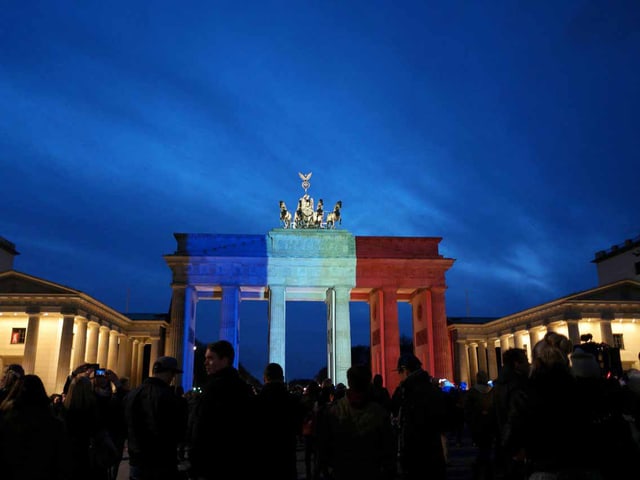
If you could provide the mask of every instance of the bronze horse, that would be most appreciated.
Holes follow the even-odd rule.
[[[338,201],[335,205],[334,210],[328,213],[326,223],[326,228],[330,229],[334,229],[337,224],[341,224],[341,212],[342,202]]]

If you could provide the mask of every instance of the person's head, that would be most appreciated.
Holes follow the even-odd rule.
[[[360,365],[354,365],[347,370],[347,382],[349,389],[354,391],[363,393],[369,390],[372,379],[371,372],[366,366]]]
[[[373,376],[372,382],[375,387],[379,388],[383,387],[383,379],[382,375],[378,373]]]
[[[205,369],[208,375],[214,374],[224,368],[232,366],[235,358],[235,352],[232,344],[225,340],[221,340],[214,342],[207,345],[207,349],[205,355]]]
[[[282,367],[277,363],[269,363],[265,368],[263,374],[264,383],[280,382],[284,382],[284,373]]]
[[[397,367],[397,371],[400,375],[401,379],[405,378],[411,373],[421,369],[422,364],[420,360],[413,354],[409,353],[405,353],[400,356],[398,360]]]
[[[480,385],[488,385],[489,380],[489,376],[487,372],[483,370],[479,370],[476,375],[476,383]]]
[[[35,375],[24,375],[19,381],[14,384],[7,398],[3,404],[3,408],[20,409],[24,407],[47,408],[50,406],[51,402],[47,394],[43,383],[39,377]]]
[[[555,369],[569,369],[569,355],[573,350],[573,346],[569,339],[564,335],[553,332],[548,332],[543,338],[534,345],[533,350],[532,374],[535,372],[545,371]]]
[[[10,364],[5,367],[2,378],[0,380],[0,388],[4,389],[9,390],[16,381],[23,378],[25,374],[24,370],[22,366],[18,364]]]
[[[510,348],[502,353],[502,357],[504,366],[516,372],[519,372],[525,375],[529,373],[530,365],[528,360],[527,353],[525,349],[517,348]]]
[[[97,402],[95,394],[93,390],[93,384],[89,377],[80,374],[71,380],[68,391],[63,402],[65,408],[70,409],[88,410],[94,408]]]
[[[178,367],[178,362],[176,358],[171,356],[164,356],[157,358],[153,365],[152,372],[154,377],[162,380],[168,384],[171,384],[176,375],[183,373],[183,370]]]

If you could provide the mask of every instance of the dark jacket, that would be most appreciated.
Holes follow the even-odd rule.
[[[186,427],[187,411],[184,405],[176,395],[172,387],[160,379],[151,377],[144,380],[142,384],[128,393],[124,400],[125,406],[125,416],[127,423],[129,461],[131,465],[160,469],[177,470],[177,446],[183,437],[183,433]]]
[[[388,410],[367,395],[349,390],[345,396],[328,407],[318,426],[318,438],[321,461],[333,470],[333,478],[340,480],[363,478],[374,480],[391,479],[395,478],[396,450],[395,439]]]
[[[190,418],[190,457],[193,475],[205,478],[219,477],[220,473],[232,469],[238,479],[252,474],[252,469],[257,467],[254,462],[247,461],[247,458],[254,458],[255,443],[250,428],[253,423],[252,388],[240,378],[238,371],[232,367],[227,367],[209,376]]]
[[[411,373],[407,377],[397,388],[393,395],[394,409],[398,417],[400,461],[409,478],[416,478],[419,472],[424,473],[425,465],[429,465],[430,478],[446,478],[446,464],[442,442],[442,436],[446,431],[446,405],[444,392],[434,385],[431,376],[425,371],[420,369]]]
[[[256,410],[255,428],[253,432],[256,439],[256,450],[260,465],[260,474],[265,478],[273,478],[294,480],[298,477],[296,467],[297,461],[297,437],[300,432],[304,415],[304,410],[300,399],[289,392],[286,385],[282,381],[266,383],[255,398]]]
[[[68,480],[71,476],[72,460],[68,434],[63,420],[55,416],[52,410],[48,408],[28,408],[3,412],[0,418],[0,479],[5,480]]]

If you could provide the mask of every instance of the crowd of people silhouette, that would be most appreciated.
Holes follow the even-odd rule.
[[[62,392],[48,395],[40,378],[14,363],[5,367],[0,384],[0,467],[3,479],[117,480],[121,462],[127,461],[129,480],[210,480],[233,473],[233,477],[323,480],[363,478],[377,480],[447,479],[451,451],[468,439],[474,460],[468,476],[474,480],[605,480],[622,478],[640,453],[640,372],[632,369],[617,377],[605,374],[587,345],[572,345],[564,335],[550,332],[532,348],[531,363],[524,349],[513,348],[502,352],[502,369],[493,381],[485,371],[478,371],[470,389],[442,383],[430,375],[413,354],[402,354],[398,360],[399,386],[391,393],[384,386],[382,377],[363,365],[352,365],[347,372],[347,385],[334,385],[330,378],[301,385],[288,385],[279,363],[266,364],[260,388],[248,385],[234,366],[234,347],[224,339],[208,344],[205,355],[206,383],[199,389],[184,392],[173,384],[176,375],[182,372],[175,357],[161,357],[154,362],[151,376],[131,390],[126,379],[95,364],[82,364],[72,372]],[[299,469],[298,451],[304,452],[303,468]]]

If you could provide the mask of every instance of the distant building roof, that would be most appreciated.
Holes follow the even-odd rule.
[[[0,248],[4,250],[13,255],[19,255],[19,253],[15,248],[15,244],[4,238],[4,237],[0,236]]]
[[[598,263],[604,260],[620,254],[621,253],[625,252],[637,247],[640,247],[640,235],[632,239],[627,239],[622,243],[613,246],[608,250],[601,250],[595,253],[595,258],[591,263]]]
[[[133,321],[147,321],[151,320],[160,321],[165,321],[169,322],[171,316],[167,313],[123,313],[121,314]]]
[[[471,324],[480,325],[496,320],[502,317],[447,317],[447,324]]]

